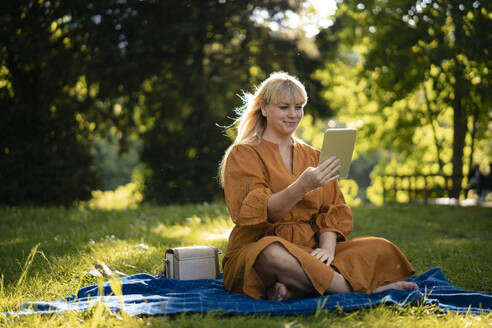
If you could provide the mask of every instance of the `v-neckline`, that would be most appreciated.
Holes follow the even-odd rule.
[[[271,145],[275,148],[275,152],[274,152],[277,157],[277,160],[280,160],[281,164],[284,169],[291,177],[295,177],[296,170],[295,159],[296,158],[295,153],[295,146],[296,144],[295,139],[291,139],[293,140],[292,147],[292,173],[291,171],[287,166],[280,152],[280,148],[279,144],[263,139],[264,142]]]

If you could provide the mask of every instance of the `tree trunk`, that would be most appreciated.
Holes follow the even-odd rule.
[[[472,126],[472,130],[470,135],[471,137],[471,143],[470,147],[471,149],[469,157],[469,166],[468,170],[470,171],[473,165],[473,158],[475,145],[475,141],[477,129],[477,124],[479,113],[479,107],[474,103],[473,103],[469,106],[473,107]]]
[[[429,123],[431,126],[433,135],[434,143],[436,150],[436,156],[437,162],[439,166],[439,174],[443,174],[443,168],[444,164],[441,158],[441,148],[437,134],[437,131],[434,124],[437,119],[438,118],[435,118],[431,108],[430,102],[426,89],[425,82],[423,85],[423,90],[426,106],[426,110],[429,121]]]
[[[466,117],[464,109],[462,105],[462,92],[459,85],[457,76],[457,82],[454,89],[455,95],[453,102],[453,145],[452,166],[453,164],[452,173],[452,187],[450,197],[458,199],[461,191],[461,186],[463,175],[462,168],[463,170],[463,159],[465,143],[465,138],[467,131]]]
[[[467,125],[466,114],[463,102],[465,87],[464,70],[463,65],[459,59],[460,50],[462,50],[464,37],[463,30],[463,20],[462,13],[459,9],[458,2],[454,0],[451,10],[451,14],[453,19],[454,25],[455,44],[454,49],[454,73],[455,83],[453,84],[454,98],[452,99],[453,115],[453,134],[452,177],[453,182],[450,197],[458,199],[461,191],[461,187],[463,176],[463,160],[465,143],[465,139],[467,131]]]

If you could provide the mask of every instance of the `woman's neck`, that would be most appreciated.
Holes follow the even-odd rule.
[[[267,132],[269,131],[265,131],[262,138],[272,143],[278,144],[279,148],[283,149],[290,148],[293,144],[293,136],[291,135],[280,136],[273,134]]]

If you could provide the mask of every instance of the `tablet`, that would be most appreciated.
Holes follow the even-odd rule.
[[[341,168],[339,170],[339,174],[340,178],[344,178],[348,176],[349,171],[356,137],[356,129],[352,128],[338,128],[334,129],[327,129],[325,132],[320,158],[320,162],[325,159],[334,156],[340,159]]]

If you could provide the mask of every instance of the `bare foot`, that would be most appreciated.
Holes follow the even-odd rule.
[[[266,290],[266,296],[268,300],[282,301],[287,299],[291,296],[287,288],[283,283],[277,282],[271,287]]]
[[[402,281],[398,281],[396,282],[390,283],[379,287],[373,290],[371,293],[378,293],[387,290],[391,289],[400,290],[414,290],[419,288],[418,285],[412,282]]]

